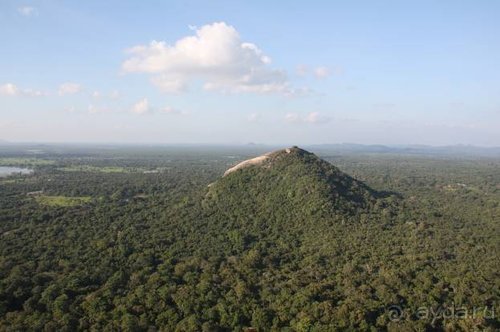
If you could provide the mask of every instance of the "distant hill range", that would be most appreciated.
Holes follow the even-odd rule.
[[[397,146],[375,145],[369,145],[344,143],[342,144],[326,144],[308,145],[307,148],[316,152],[327,152],[350,153],[376,153],[399,154],[431,155],[466,156],[481,156],[500,157],[500,147],[481,147],[469,145],[432,146],[424,145],[405,145]]]
[[[347,143],[339,144],[320,144],[304,145],[303,147],[308,150],[321,155],[334,153],[339,154],[400,154],[430,156],[471,157],[500,157],[500,147],[483,147],[468,145],[435,146],[421,145],[370,145]],[[101,150],[136,148],[159,149],[164,148],[171,149],[192,151],[207,150],[229,150],[233,152],[237,152],[243,150],[249,150],[253,152],[261,152],[279,149],[283,145],[272,145],[251,143],[238,145],[230,144],[164,144],[160,143],[154,144],[146,144],[92,143],[46,143],[12,142],[0,139],[0,151],[19,152],[34,149],[42,149],[46,152],[52,152],[56,151],[57,153],[72,152],[76,149],[80,150],[84,150],[89,153],[95,152]]]

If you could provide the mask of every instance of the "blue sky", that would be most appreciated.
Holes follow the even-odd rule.
[[[240,143],[297,144],[349,142],[371,144],[469,144],[489,146],[500,146],[500,1],[286,1],[201,1],[4,1],[0,5],[0,138],[11,141],[161,143]]]

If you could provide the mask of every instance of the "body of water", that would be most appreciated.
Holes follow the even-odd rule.
[[[32,169],[16,167],[6,166],[0,166],[0,177],[4,177],[10,175],[16,174],[20,174],[25,175],[30,174],[34,171]]]

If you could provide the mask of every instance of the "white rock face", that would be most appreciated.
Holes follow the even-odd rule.
[[[224,176],[225,176],[239,169],[253,165],[257,165],[261,164],[266,160],[269,158],[269,153],[250,159],[246,160],[225,171]]]
[[[263,155],[250,159],[244,161],[232,167],[225,171],[224,176],[225,176],[239,169],[254,165],[259,165],[263,164],[263,163],[274,155],[281,153],[291,154],[290,153],[294,150],[296,149],[301,150],[297,147],[295,146],[291,148],[287,148],[283,150],[279,150],[271,152],[269,152]]]

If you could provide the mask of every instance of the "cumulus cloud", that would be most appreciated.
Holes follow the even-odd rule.
[[[125,114],[125,113],[138,115],[153,114],[160,114],[183,115],[187,115],[187,112],[170,106],[166,106],[162,108],[156,107],[150,103],[149,99],[145,97],[132,104],[128,107],[122,108],[115,108],[113,104],[109,105],[97,102],[88,105],[88,113],[95,114],[106,113]]]
[[[19,14],[26,17],[36,16],[38,13],[35,7],[29,6],[22,6],[17,8]]]
[[[318,112],[311,112],[305,117],[304,121],[310,123],[316,124],[329,122],[330,120],[330,118],[326,116],[322,115]]]
[[[330,118],[321,114],[318,112],[311,112],[302,117],[300,114],[296,113],[287,113],[285,116],[285,121],[291,123],[302,123],[319,124],[326,123],[330,121]]]
[[[47,94],[43,92],[38,90],[30,89],[22,89],[20,88],[16,85],[12,83],[6,83],[2,85],[0,85],[0,95],[9,96],[13,96],[11,97],[17,96],[38,97],[44,96]]]
[[[177,40],[172,46],[164,42],[153,41],[148,45],[139,45],[131,48],[127,51],[130,56],[122,65],[123,71],[127,73],[147,73],[152,75],[152,83],[164,92],[171,93],[180,93],[187,90],[194,81],[201,81],[204,89],[231,93],[238,92],[269,93],[294,94],[294,90],[290,86],[285,71],[270,68],[271,59],[267,56],[253,43],[243,42],[237,30],[233,27],[223,22],[219,22],[195,28],[195,35],[188,36]]]
[[[330,72],[329,68],[324,66],[319,66],[321,67],[317,67],[314,69],[314,73],[315,77],[319,79],[326,78],[329,76],[330,76]]]
[[[65,82],[67,83],[64,83],[59,86],[58,93],[61,96],[66,95],[70,95],[75,94],[81,91],[82,89],[81,85],[76,83],[69,82]]]
[[[19,94],[20,92],[17,86],[11,83],[7,83],[0,86],[0,94],[2,95],[11,96],[15,96]]]
[[[39,90],[29,89],[25,89],[21,91],[22,95],[30,97],[40,97],[47,96],[47,93]]]
[[[149,103],[147,98],[143,98],[132,106],[131,112],[140,115],[149,112]]]
[[[308,74],[309,70],[308,66],[303,64],[301,64],[296,67],[296,74],[303,77],[304,76],[306,76]]]

